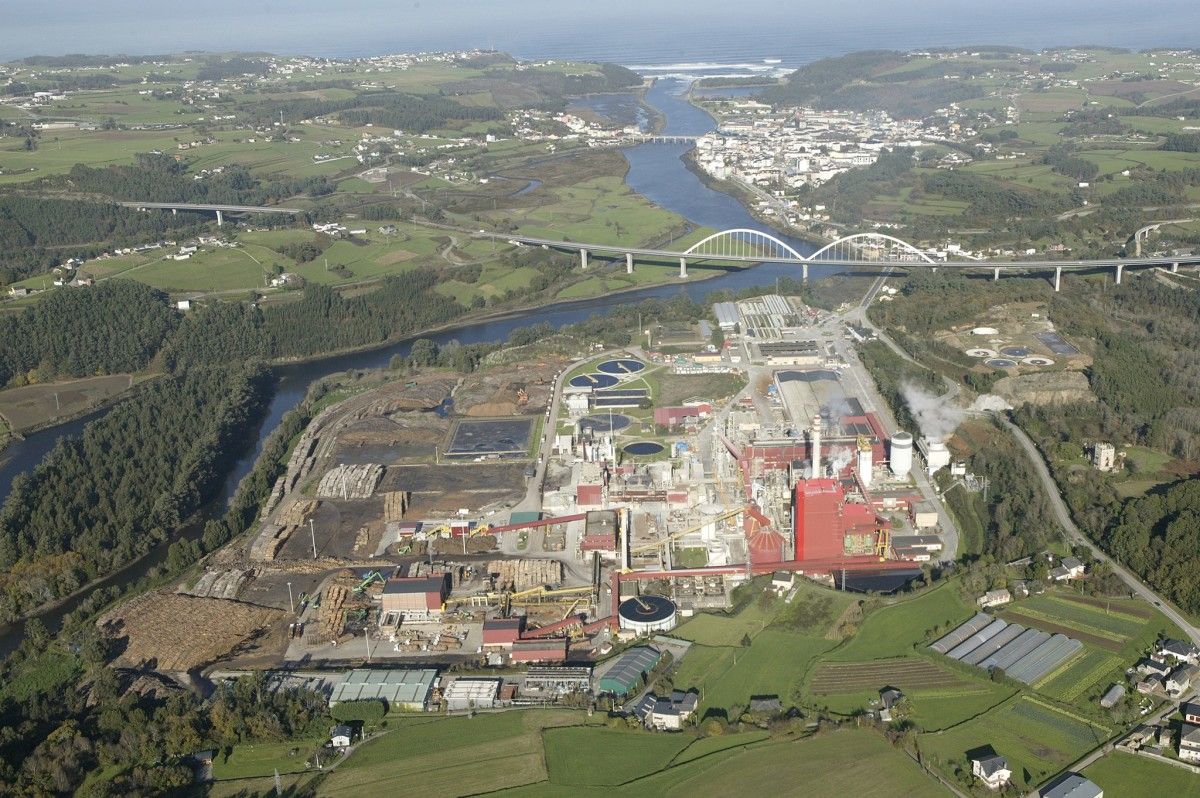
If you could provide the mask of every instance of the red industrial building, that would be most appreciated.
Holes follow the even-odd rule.
[[[482,629],[482,642],[484,647],[510,648],[521,636],[523,629],[523,618],[516,618],[490,619],[484,621]]]
[[[707,403],[696,403],[698,404],[678,407],[663,407],[655,408],[653,418],[656,426],[675,427],[691,419],[698,419],[712,414],[712,406]]]
[[[430,619],[440,617],[442,612],[445,600],[450,592],[450,578],[448,574],[426,577],[402,577],[389,579],[385,582],[381,599],[381,607],[383,614],[400,613],[406,619]]]
[[[886,526],[887,522],[877,518],[873,505],[847,502],[841,482],[833,479],[814,479],[797,481],[794,491],[794,512],[795,560],[800,561],[826,560],[846,556],[848,549],[848,539],[868,539],[868,545],[873,546],[878,532]]]
[[[512,644],[510,659],[512,663],[553,662],[561,663],[566,661],[569,641],[565,638],[546,638],[548,639],[518,640]]]

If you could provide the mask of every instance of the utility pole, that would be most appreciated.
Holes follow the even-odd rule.
[[[295,613],[295,609],[293,597],[292,586],[292,582],[288,581],[287,584],[289,596],[289,603],[291,611],[294,616]]]
[[[313,560],[317,559],[317,550],[315,540],[315,531],[313,519],[309,519],[310,532],[312,540],[312,544]]]

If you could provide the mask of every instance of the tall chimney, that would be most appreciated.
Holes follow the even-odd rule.
[[[811,452],[812,469],[813,479],[820,479],[823,475],[821,465],[821,442],[820,438],[821,434],[821,420],[819,415],[814,415],[812,422],[811,433],[812,454]]]

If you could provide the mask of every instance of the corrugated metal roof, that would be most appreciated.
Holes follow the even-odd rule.
[[[661,658],[661,652],[650,646],[639,646],[626,651],[617,661],[600,679],[600,687],[602,691],[624,694],[634,690],[642,676],[652,670]]]
[[[385,700],[391,703],[402,704],[425,705],[438,671],[431,669],[355,669],[346,674],[342,681],[334,686],[330,698],[330,703],[360,700]]]

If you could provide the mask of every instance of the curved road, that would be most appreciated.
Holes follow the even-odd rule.
[[[1055,516],[1066,533],[1069,543],[1086,546],[1096,560],[1106,563],[1132,591],[1153,604],[1165,615],[1180,627],[1193,643],[1200,645],[1200,630],[1164,598],[1160,596],[1128,570],[1100,550],[1075,524],[1054,480],[1040,452],[1031,438],[1021,429],[1004,415],[1000,413],[992,413],[994,417],[1011,432],[1033,463],[1035,472],[1043,485]]]

